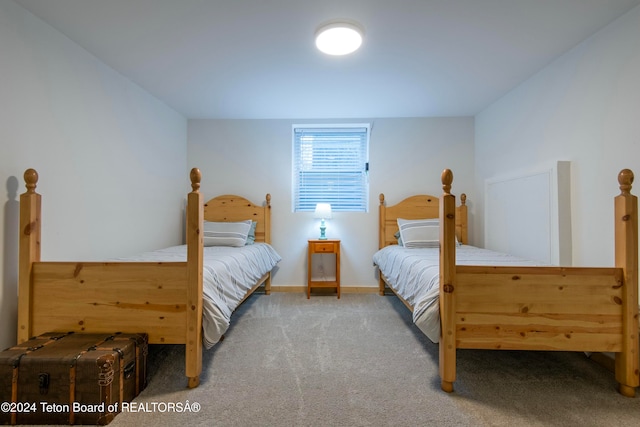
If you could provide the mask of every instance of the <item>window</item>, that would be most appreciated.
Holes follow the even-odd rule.
[[[368,212],[368,158],[369,124],[351,124],[322,126],[316,125],[293,125],[293,212],[313,212],[318,202],[330,203],[334,212]]]

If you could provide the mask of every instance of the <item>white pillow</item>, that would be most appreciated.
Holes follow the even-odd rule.
[[[247,238],[252,222],[250,219],[245,221],[233,222],[216,222],[204,221],[204,246],[225,246],[240,247],[246,244]]]
[[[402,245],[407,248],[435,248],[439,247],[439,219],[419,219],[411,220],[398,218],[397,221],[402,242]]]

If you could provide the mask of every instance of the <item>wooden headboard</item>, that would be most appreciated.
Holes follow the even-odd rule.
[[[256,205],[243,197],[235,195],[222,195],[211,199],[204,204],[204,220],[209,221],[222,222],[241,221],[251,219],[257,222],[256,229],[256,242],[271,243],[271,207],[270,202],[271,198],[270,194],[266,194],[264,205]]]
[[[379,196],[380,201],[379,212],[379,249],[391,245],[397,244],[397,240],[394,235],[398,231],[397,218],[412,219],[418,219],[439,218],[439,197],[428,195],[417,195],[411,196],[392,206],[386,206],[384,193]],[[464,244],[468,244],[468,226],[467,217],[466,194],[461,194],[460,199],[461,205],[456,208],[456,235],[459,241]]]

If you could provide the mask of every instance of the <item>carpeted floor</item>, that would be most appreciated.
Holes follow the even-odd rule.
[[[274,293],[252,296],[233,314],[233,323],[224,341],[204,353],[201,385],[195,389],[185,389],[183,346],[152,346],[149,357],[149,385],[134,402],[134,411],[120,413],[110,425],[115,426],[147,425],[162,426],[190,425],[217,426],[582,426],[628,426],[640,424],[640,398],[630,399],[617,394],[613,374],[591,361],[583,353],[460,350],[458,354],[458,378],[452,395],[439,389],[438,350],[411,322],[411,314],[396,297],[368,294],[343,294],[340,300],[333,296],[312,296],[309,301],[304,294]],[[192,411],[176,411],[169,408],[187,404]]]

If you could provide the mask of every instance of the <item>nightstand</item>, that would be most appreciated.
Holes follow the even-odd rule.
[[[308,273],[307,296],[308,300],[310,298],[311,288],[336,288],[338,300],[340,297],[340,240],[334,239],[319,240],[317,239],[310,239],[308,242],[308,260],[307,269]],[[336,273],[335,280],[332,280],[333,278],[326,279],[312,278],[313,256],[315,254],[334,254],[336,263],[335,272]]]

